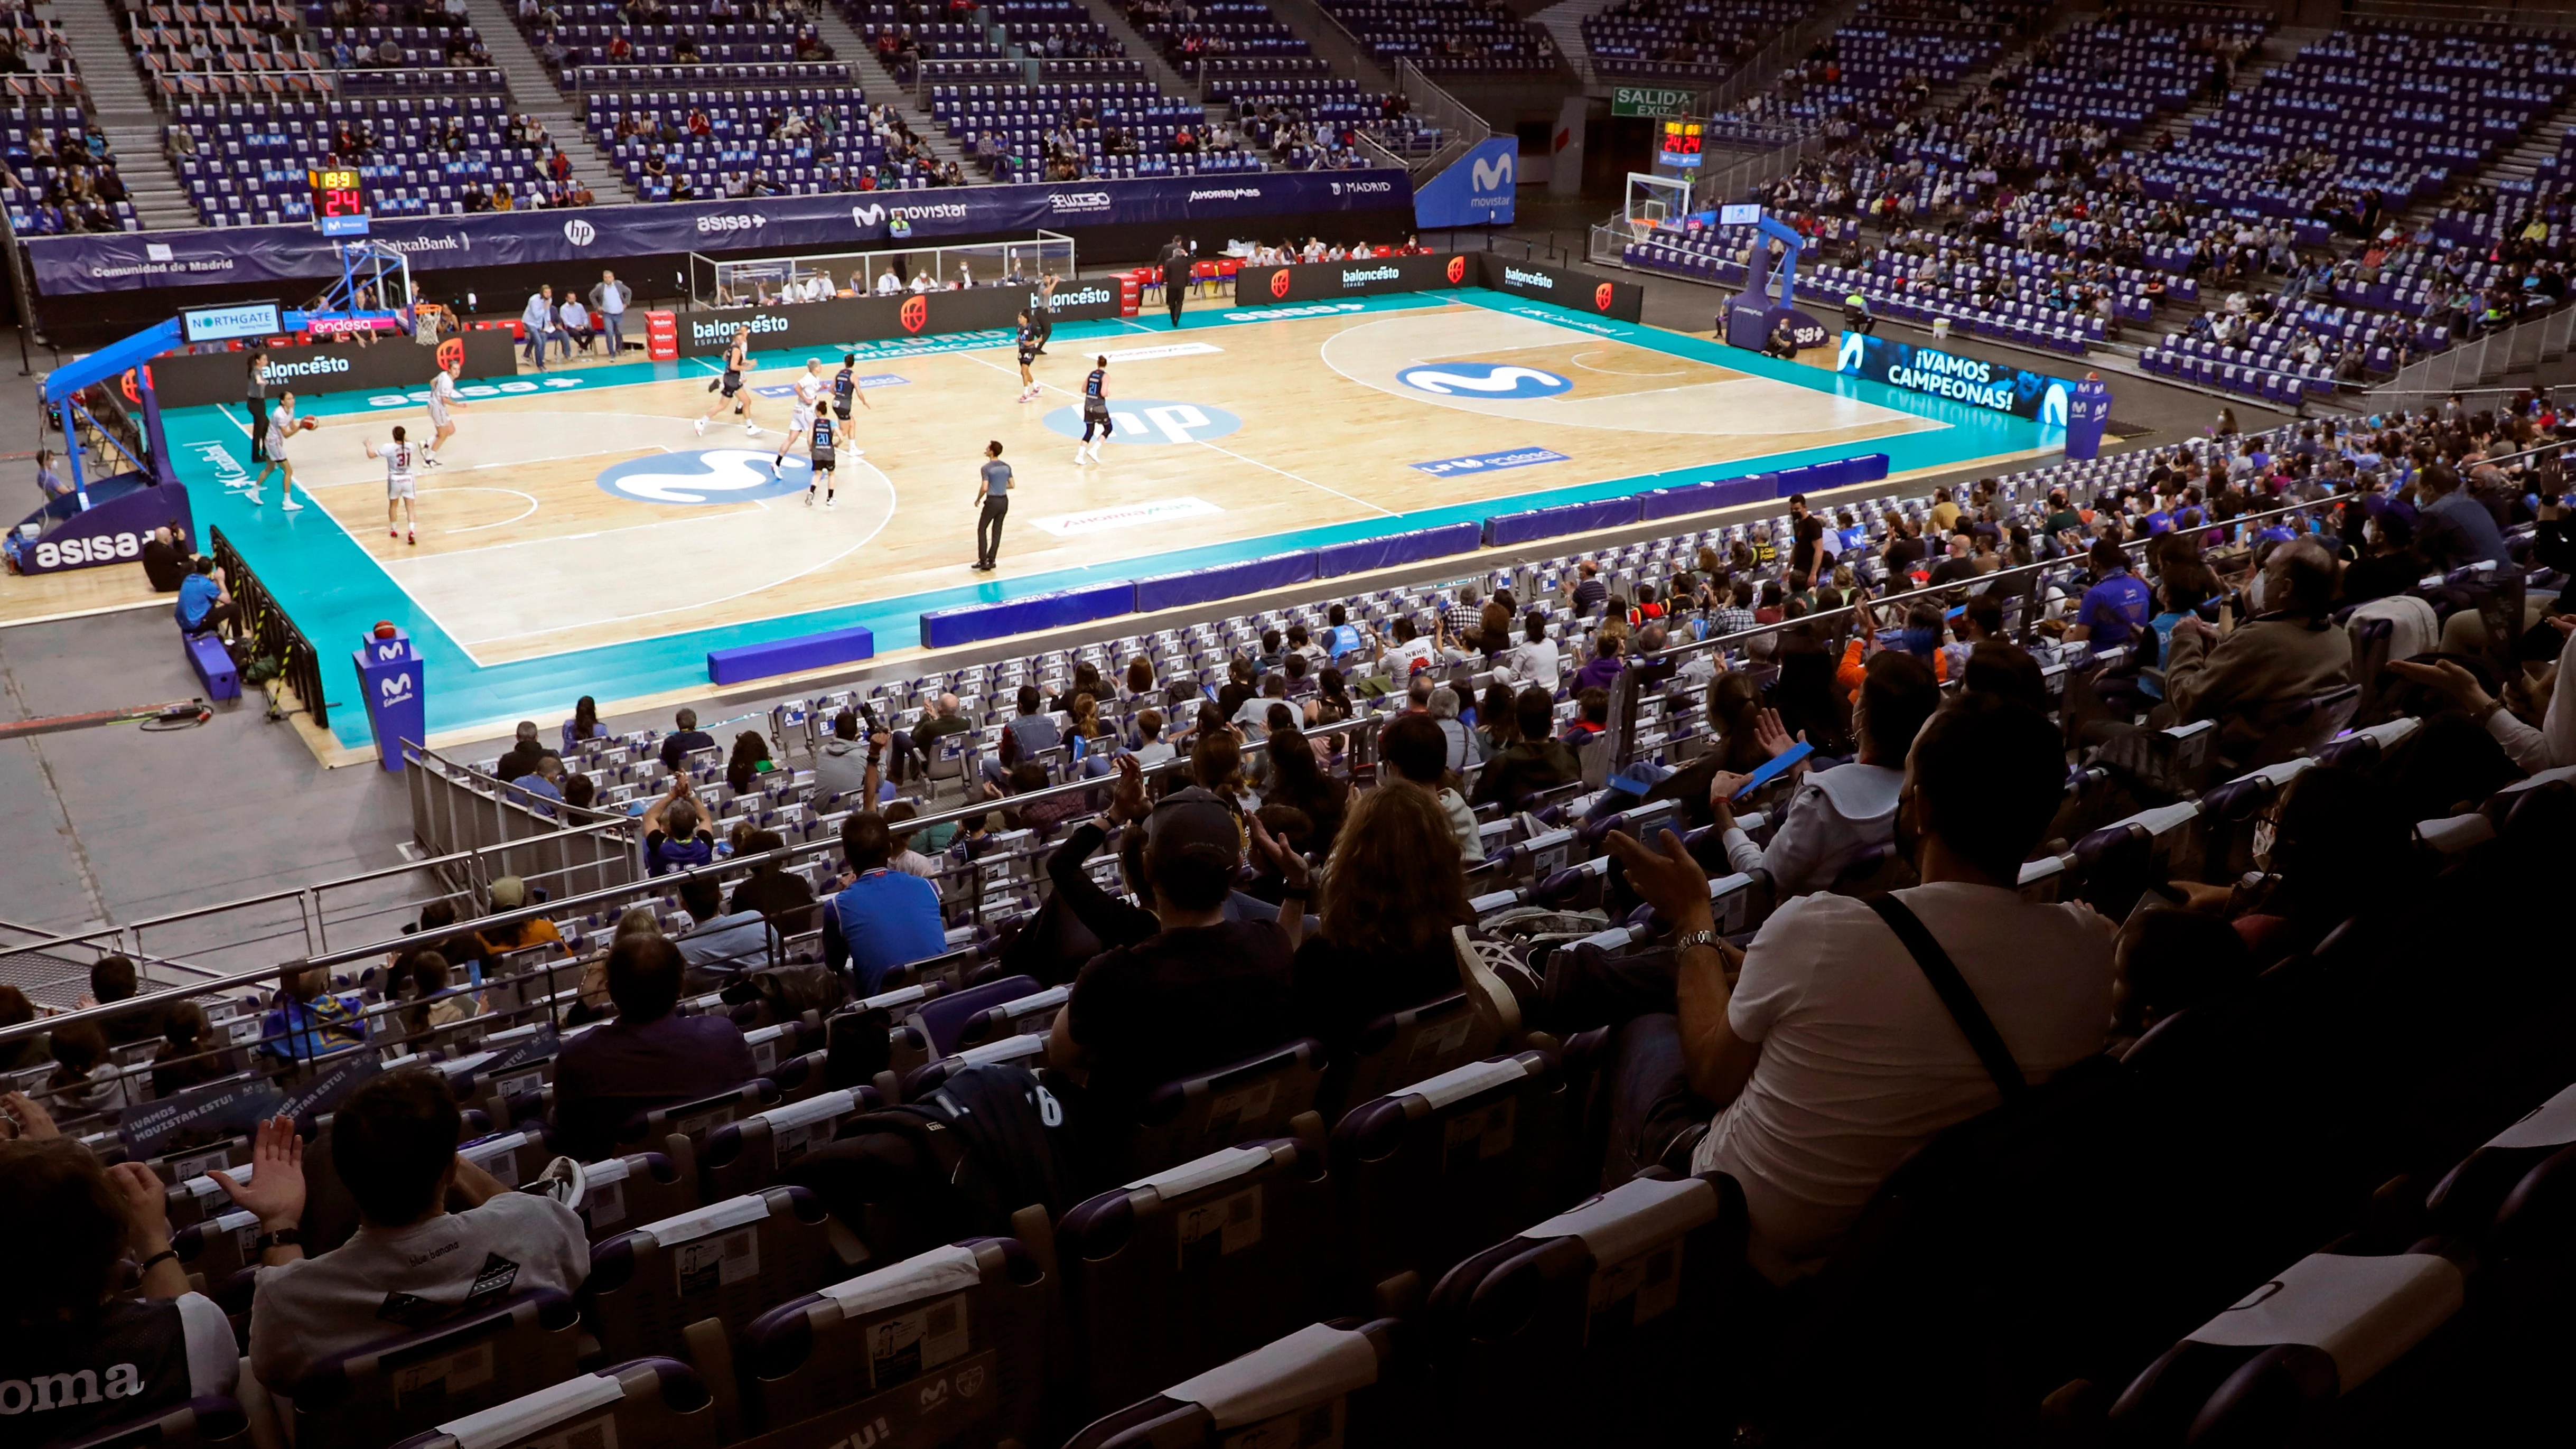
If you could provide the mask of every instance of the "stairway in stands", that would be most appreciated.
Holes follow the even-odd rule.
[[[568,156],[574,176],[590,188],[600,203],[634,201],[623,176],[587,133],[583,117],[568,104],[502,0],[467,0],[469,19],[504,76],[513,108],[539,120],[554,143]]]
[[[66,0],[46,7],[68,41],[91,105],[113,148],[116,169],[144,226],[152,230],[201,226],[203,221],[189,200],[162,146],[162,122],[106,0]]]

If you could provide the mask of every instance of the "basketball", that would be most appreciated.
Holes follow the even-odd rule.
[[[309,431],[319,428],[318,418],[306,417],[299,420],[300,431]]]

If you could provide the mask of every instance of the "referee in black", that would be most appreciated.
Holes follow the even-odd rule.
[[[1008,495],[1013,485],[1013,474],[1009,465],[1000,461],[1004,445],[997,440],[988,442],[976,495],[979,505],[979,517],[977,529],[978,559],[973,567],[978,571],[993,571],[997,565],[1003,522],[1008,510]]]
[[[1182,236],[1176,234],[1159,258],[1164,295],[1173,329],[1178,328],[1184,300],[1183,291],[1189,280],[1193,264],[1193,258],[1189,245]]]

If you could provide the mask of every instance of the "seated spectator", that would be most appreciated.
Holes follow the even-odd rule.
[[[1479,825],[1473,810],[1454,786],[1456,777],[1447,767],[1447,739],[1432,716],[1400,716],[1379,736],[1379,756],[1395,776],[1429,794],[1442,812],[1463,863],[1481,863],[1485,857]]]
[[[1441,730],[1447,742],[1447,766],[1453,772],[1460,772],[1483,762],[1480,744],[1475,735],[1460,719],[1461,703],[1457,690],[1442,686],[1429,691],[1425,709]]]
[[[1005,784],[1010,767],[1055,749],[1062,743],[1061,734],[1055,722],[1043,712],[1043,697],[1035,686],[1021,685],[1015,699],[1017,713],[1008,723],[995,758],[983,762],[982,771],[986,780],[995,785]]]
[[[937,893],[927,880],[891,868],[894,840],[885,819],[872,811],[853,812],[841,826],[841,842],[849,875],[840,891],[821,904],[824,962],[834,970],[850,972],[855,997],[875,995],[890,968],[939,955],[948,948]]]
[[[0,1144],[0,1234],[20,1245],[0,1323],[0,1382],[9,1383],[14,1442],[32,1444],[79,1440],[110,1424],[184,1407],[191,1399],[237,1392],[237,1348],[223,1309],[191,1288],[171,1246],[164,1185],[140,1162],[103,1168],[84,1145],[60,1135],[41,1106],[14,1092],[6,1100],[22,1134]],[[128,1261],[143,1266],[140,1284],[128,1287]]]
[[[713,748],[716,743],[712,736],[698,728],[698,717],[693,709],[683,708],[676,712],[674,732],[666,736],[661,743],[658,757],[666,769],[678,771],[684,757],[696,751]]]
[[[1560,667],[1558,645],[1548,636],[1546,616],[1532,609],[1524,619],[1524,639],[1495,662],[1494,673],[1495,683],[1524,686],[1535,684],[1554,690]]]
[[[0,1042],[0,1075],[42,1067],[52,1060],[49,1041],[45,1033],[38,1032]],[[36,1020],[36,1009],[21,989],[13,985],[0,984],[0,1028],[19,1026]]]
[[[1578,750],[1598,737],[1606,730],[1609,702],[1607,690],[1599,687],[1581,688],[1576,695],[1577,711],[1561,737],[1563,743]]]
[[[724,1015],[681,1017],[674,1010],[682,992],[686,966],[678,947],[658,934],[627,934],[622,929],[605,962],[605,990],[618,1012],[613,1020],[566,1042],[557,1060],[553,1117],[560,1150],[582,1161],[595,1161],[615,1151],[618,1125],[646,1110],[709,1096],[754,1078],[758,1074],[740,1028]]]
[[[1592,689],[1607,690],[1625,665],[1621,656],[1625,641],[1620,634],[1605,628],[1598,636],[1595,655],[1576,672],[1572,686],[1577,692]]]
[[[776,928],[757,909],[724,910],[721,887],[707,876],[692,876],[682,882],[679,896],[692,921],[690,930],[672,939],[682,955],[686,969],[682,987],[684,994],[698,994],[718,989],[736,975],[765,969],[782,959],[783,942]]]
[[[140,1101],[143,1095],[138,1084],[116,1068],[111,1059],[110,1048],[95,1021],[66,1023],[49,1034],[55,1070],[46,1078],[45,1088],[57,1104],[85,1113],[119,1109]]]
[[[363,1044],[367,1027],[353,1000],[331,994],[328,970],[318,967],[306,967],[283,974],[275,1007],[263,1016],[261,1052],[290,1061],[307,1061]]]
[[[1175,758],[1175,747],[1163,738],[1164,718],[1159,710],[1148,708],[1138,712],[1133,722],[1139,743],[1131,753],[1140,766],[1149,768]]]
[[[2535,712],[2529,707],[2537,685],[2519,694],[2508,684],[2500,701],[2470,669],[2454,659],[2391,662],[2389,668],[2405,680],[2432,690],[2488,730],[2519,769],[2530,775],[2576,763],[2576,615],[2558,615],[2547,621],[2565,640],[2547,681],[2546,701]],[[2536,712],[2537,720],[2524,717]]]
[[[2495,516],[2467,489],[2457,471],[2438,461],[2419,474],[2419,491],[2430,496],[2421,508],[2416,531],[2416,548],[2433,568],[2446,572],[2480,562],[2502,564],[2509,560]]]
[[[453,969],[446,957],[434,950],[420,950],[406,957],[396,973],[396,986],[414,1003],[404,1016],[404,1027],[413,1038],[421,1037],[484,1013],[486,1003],[469,992],[455,991]]]
[[[198,556],[191,574],[181,580],[173,614],[183,634],[194,635],[211,630],[222,632],[225,625],[238,625],[239,608],[229,594],[224,578],[211,556]]]
[[[205,1042],[207,1023],[202,1009],[195,1002],[182,1001],[171,1004],[162,1014],[165,1042],[156,1050],[151,1077],[154,1098],[164,1098],[230,1074],[219,1056],[221,1048]]]
[[[1052,795],[1045,794],[1052,784],[1045,767],[1032,761],[1013,765],[1001,785],[987,783],[981,787],[987,800],[1006,800],[1024,796],[1033,798],[1005,809],[1004,816],[1008,828],[1030,830],[1047,840],[1067,821],[1088,812],[1088,792],[1074,791]]]
[[[561,787],[564,769],[561,758],[549,750],[539,756],[528,772],[510,781],[512,788],[520,793],[524,803],[538,816],[551,819],[557,815],[552,805],[563,803],[565,797]]]
[[[936,741],[948,735],[972,732],[973,726],[960,716],[960,700],[952,693],[943,693],[923,718],[908,730],[896,730],[891,737],[895,778],[899,783],[908,777],[908,770],[926,765],[935,750]]]
[[[396,1072],[367,1083],[339,1106],[332,1120],[332,1166],[358,1207],[361,1227],[343,1246],[309,1259],[294,1241],[307,1196],[301,1140],[290,1117],[260,1124],[247,1182],[223,1171],[212,1174],[238,1207],[258,1216],[260,1265],[252,1302],[248,1357],[253,1374],[272,1391],[292,1396],[314,1367],[337,1356],[429,1326],[509,1294],[545,1289],[570,1294],[585,1280],[591,1260],[583,1224],[573,1210],[545,1196],[520,1193],[457,1154],[461,1114],[436,1073]],[[610,1030],[601,1028],[566,1046],[566,1056]]]
[[[1310,823],[1308,836],[1297,845],[1315,854],[1330,850],[1353,800],[1351,786],[1325,769],[1304,733],[1291,725],[1272,731],[1263,748],[1270,765],[1262,800],[1264,806],[1284,806],[1302,812]]]
[[[2148,621],[2152,599],[2146,585],[2131,575],[2127,553],[2110,539],[2097,539],[2091,546],[2090,561],[2095,582],[2082,598],[2075,622],[2064,631],[2066,640],[2087,642],[2092,656],[2126,644]]]
[[[1318,879],[1301,854],[1254,823],[1255,845],[1280,873],[1286,899],[1278,924],[1293,954],[1294,1020],[1336,1054],[1349,1051],[1370,1020],[1459,992],[1461,981],[1451,931],[1472,922],[1460,856],[1446,848],[1454,833],[1446,812],[1432,794],[1407,783],[1391,783],[1360,795]],[[1318,931],[1307,935],[1304,905],[1310,893],[1320,893]]]
[[[1177,1077],[1254,1054],[1290,1039],[1293,977],[1290,946],[1274,922],[1228,920],[1227,903],[1244,854],[1242,817],[1222,796],[1193,786],[1166,797],[1145,817],[1142,874],[1158,925],[1153,935],[1103,951],[1083,966],[1048,1038],[1047,1062],[1058,1069],[1088,1068],[1088,1119],[1106,1129],[1096,1140],[1106,1146],[1152,1088]]]
[[[515,728],[513,746],[499,758],[494,767],[494,777],[506,782],[528,775],[545,752],[535,721],[520,721]]]
[[[645,855],[648,877],[706,865],[713,860],[714,836],[703,824],[704,817],[686,774],[678,774],[669,791],[646,812],[642,822],[646,844]]]
[[[541,914],[509,925],[491,926],[465,939],[480,948],[481,958],[495,970],[501,965],[500,958],[510,952],[540,946],[553,947],[534,959],[545,960],[561,953],[564,942],[554,922]],[[521,877],[503,876],[494,879],[486,892],[490,909],[494,914],[518,911],[529,903],[529,891]],[[466,959],[453,944],[442,948],[451,963],[459,963]]]
[[[142,547],[140,559],[149,586],[157,593],[176,593],[192,570],[191,558],[173,536],[172,530],[167,526],[156,529]]]
[[[2258,581],[2260,613],[2221,640],[2206,622],[2187,616],[2174,626],[2163,688],[2175,721],[2218,720],[2221,749],[2240,748],[2262,739],[2296,703],[2350,682],[2351,644],[2331,620],[2335,590],[2335,562],[2320,544],[2303,540],[2274,548]]]
[[[1487,763],[1479,777],[1472,799],[1475,804],[1497,802],[1516,809],[1524,798],[1581,778],[1581,763],[1572,750],[1553,738],[1554,695],[1544,687],[1533,685],[1523,689],[1516,699],[1516,721],[1521,738]]]
[[[736,797],[752,793],[756,790],[760,775],[774,771],[776,767],[770,756],[766,739],[756,731],[739,732],[726,766],[726,783]]]
[[[584,740],[607,738],[609,732],[599,720],[596,703],[593,697],[586,695],[577,700],[575,712],[562,726],[562,754],[572,754]]]
[[[2002,1098],[1996,1081],[1890,921],[1912,918],[1955,966],[2027,1081],[2038,1082],[2102,1050],[2111,1004],[2114,928],[2082,904],[2031,904],[2017,893],[2018,870],[2056,816],[2065,780],[2061,738],[2048,719],[1994,695],[1966,695],[1933,716],[1910,753],[1901,811],[1922,885],[1893,893],[1878,906],[1823,892],[1788,901],[1764,923],[1729,982],[1732,951],[1715,936],[1705,874],[1670,833],[1654,848],[1615,832],[1608,840],[1634,886],[1679,935],[1672,1015],[1639,1015],[1619,1028],[1611,1129],[1614,1166],[1652,1163],[1703,1110],[1716,1109],[1711,1129],[1692,1151],[1692,1171],[1726,1171],[1743,1187],[1753,1230],[1747,1257],[1773,1283],[1787,1283],[1819,1266],[1890,1170],[1939,1130],[1993,1108]]]
[[[814,912],[813,888],[804,876],[788,870],[774,860],[752,865],[750,875],[736,886],[729,905],[732,912],[756,911],[784,933],[797,934],[812,928]],[[776,831],[760,830],[752,832],[743,842],[742,854],[757,855],[782,849],[786,843]]]
[[[1750,776],[1720,770],[1711,777],[1707,804],[1722,834],[1728,869],[1742,873],[1759,867],[1771,875],[1778,898],[1829,889],[1845,870],[1895,846],[1899,793],[1905,782],[1904,762],[1919,730],[1940,704],[1940,691],[1931,669],[1909,652],[1881,650],[1866,667],[1855,719],[1860,748],[1854,764],[1808,771],[1777,815],[1779,823],[1767,846],[1756,846],[1734,820],[1733,798]],[[1764,747],[1774,757],[1792,747],[1776,715],[1765,712],[1757,729]]]
[[[891,840],[893,852],[889,859],[890,866],[899,871],[931,881],[936,890],[941,867],[939,859],[914,848],[912,833],[893,828],[915,818],[918,812],[910,801],[898,801],[889,805],[883,813],[892,833]]]
[[[108,1005],[134,998],[141,987],[137,970],[131,958],[114,954],[99,958],[90,969],[90,991],[77,1003],[82,1007]],[[99,1020],[99,1028],[110,1046],[122,1046],[145,1041],[162,1034],[157,1007],[148,1003]]]
[[[854,710],[844,707],[833,716],[830,736],[816,753],[814,797],[819,804],[838,795],[873,806],[876,802],[866,786],[877,770],[882,746],[861,740],[859,718]]]
[[[2253,981],[2258,969],[2243,937],[2219,916],[2186,909],[2153,907],[2134,913],[2122,926],[2117,941],[2112,998],[2112,1044],[2122,1054],[2158,1022],[2183,1010],[2228,996]]]

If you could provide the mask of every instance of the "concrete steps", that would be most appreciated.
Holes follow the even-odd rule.
[[[56,0],[39,11],[63,30],[92,107],[110,142],[117,172],[144,227],[156,230],[202,226],[202,220],[163,149],[162,121],[112,14],[103,0]]]
[[[1094,19],[1102,24],[1111,37],[1125,45],[1127,58],[1143,61],[1147,76],[1165,93],[1176,98],[1204,102],[1204,94],[1198,83],[1178,70],[1131,24],[1113,0],[1081,0]]]

